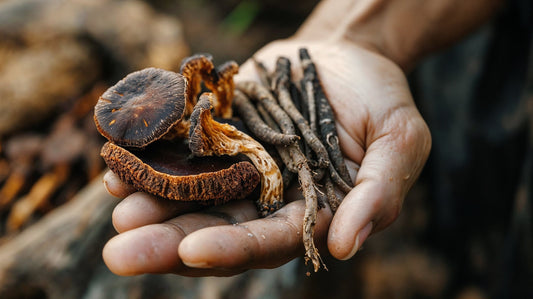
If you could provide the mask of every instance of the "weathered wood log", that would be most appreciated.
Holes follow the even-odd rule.
[[[84,189],[70,202],[56,209],[36,223],[11,239],[4,241],[0,248],[0,298],[18,298],[28,295],[45,294],[47,298],[79,298],[85,290],[97,263],[101,262],[101,250],[106,240],[114,234],[111,222],[111,211],[119,200],[107,194],[99,177]],[[19,292],[30,292],[29,294]]]
[[[95,64],[93,52],[89,44],[69,39],[59,39],[52,43],[48,43],[40,46],[20,50],[11,55],[10,59],[6,61],[0,69],[0,129],[0,136],[17,129],[25,127],[44,119],[62,103],[82,93],[86,89],[95,82],[100,74],[100,68]]]
[[[45,1],[25,0],[0,1],[0,100],[0,137],[19,129],[27,127],[50,116],[59,105],[83,93],[98,80],[119,78],[131,71],[149,66],[178,70],[181,59],[189,52],[185,42],[181,25],[177,19],[158,14],[147,4],[139,0],[116,1],[105,0],[96,2],[79,0],[68,1],[56,0]]]

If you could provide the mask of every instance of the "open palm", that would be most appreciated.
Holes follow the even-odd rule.
[[[394,221],[400,212],[404,197],[417,178],[428,156],[431,144],[429,131],[413,102],[404,74],[394,63],[375,52],[350,43],[337,43],[333,45],[322,41],[307,43],[294,40],[285,40],[269,44],[254,56],[272,69],[277,57],[281,55],[292,59],[295,79],[301,76],[297,56],[299,47],[307,47],[317,67],[321,81],[335,113],[341,148],[352,169],[359,168],[355,180],[355,188],[347,194],[334,216],[328,208],[319,210],[315,235],[316,241],[323,255],[326,247],[335,258],[344,259],[352,257],[370,233],[379,231]],[[304,204],[302,200],[293,201],[269,217],[258,219],[256,208],[252,201],[237,201],[221,206],[199,211],[195,204],[163,201],[146,194],[137,192],[120,182],[114,174],[107,173],[105,183],[110,193],[125,198],[116,208],[113,214],[113,223],[120,234],[108,242],[103,253],[105,262],[113,272],[123,275],[170,272],[190,276],[219,275],[231,275],[253,268],[269,268],[279,266],[303,254],[302,227]],[[247,62],[242,67],[236,80],[258,80],[253,63]]]

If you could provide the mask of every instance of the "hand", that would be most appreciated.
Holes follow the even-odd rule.
[[[371,50],[351,43],[328,44],[322,41],[307,43],[294,40],[273,42],[254,56],[272,69],[278,55],[288,56],[293,63],[294,79],[301,75],[297,58],[298,48],[307,47],[317,67],[323,85],[337,117],[337,126],[341,147],[352,168],[356,164],[360,165],[353,190],[347,194],[334,217],[329,208],[319,210],[315,235],[320,252],[325,255],[326,243],[330,254],[339,259],[350,259],[370,234],[377,232],[391,224],[398,215],[406,194],[417,178],[428,156],[431,144],[429,131],[414,104],[403,72],[391,61]],[[302,200],[291,202],[268,218],[258,219],[255,207],[251,201],[238,201],[199,212],[194,204],[162,201],[143,193],[134,193],[130,187],[121,183],[114,174],[109,173],[104,180],[110,193],[126,198],[116,208],[113,214],[113,223],[120,234],[108,242],[103,253],[105,262],[113,272],[123,275],[170,272],[185,275],[232,275],[250,268],[269,268],[281,265],[296,257],[303,255],[302,228],[304,205]],[[248,62],[242,65],[238,80],[257,79],[253,64]]]

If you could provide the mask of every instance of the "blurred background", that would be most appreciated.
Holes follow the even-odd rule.
[[[409,77],[415,99],[430,127],[434,138],[433,152],[421,178],[409,194],[400,217],[389,229],[369,239],[362,250],[351,261],[341,262],[326,257],[329,270],[308,276],[301,260],[296,260],[278,269],[249,271],[231,278],[188,278],[171,275],[144,275],[132,277],[119,277],[109,272],[101,259],[102,246],[115,234],[111,224],[111,213],[118,200],[106,194],[100,179],[105,166],[98,153],[104,140],[96,131],[93,121],[93,108],[100,94],[131,71],[153,66],[177,71],[182,58],[197,52],[212,53],[216,64],[230,59],[241,63],[269,41],[291,36],[319,1],[243,0],[69,0],[0,0],[0,298],[529,298],[533,297],[533,245],[531,193],[533,162],[531,147],[531,104],[533,87],[531,5],[529,1],[511,1],[494,20],[455,46],[426,59]]]

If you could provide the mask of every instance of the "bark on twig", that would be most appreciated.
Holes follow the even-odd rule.
[[[313,150],[317,156],[318,164],[319,168],[325,168],[328,166],[329,162],[327,151],[316,135],[311,129],[305,119],[295,106],[293,102],[288,88],[290,79],[290,63],[288,59],[284,58],[280,58],[277,63],[276,72],[274,80],[279,102],[281,106],[291,118],[299,129],[307,143]]]
[[[336,172],[344,182],[341,187],[344,191],[346,189],[344,185],[353,186],[346,164],[340,148],[337,131],[335,125],[335,119],[333,111],[318,78],[316,68],[310,57],[308,52],[305,48],[301,48],[299,53],[304,72],[304,77],[301,84],[308,99],[311,123],[319,131],[322,141],[327,149],[330,158],[335,170],[332,174]],[[318,126],[314,121],[318,113]],[[338,185],[341,182],[336,181]],[[315,102],[317,108],[315,108]]]
[[[266,87],[262,86],[256,82],[250,81],[245,82],[241,82],[237,84],[237,88],[247,95],[250,99],[258,102],[262,104],[263,106],[280,127],[280,128],[284,134],[292,135],[296,134],[296,130],[294,125],[291,119],[287,113],[281,108],[274,97]]]
[[[286,146],[295,143],[299,138],[299,136],[295,135],[284,134],[277,132],[263,121],[259,115],[256,109],[242,92],[238,90],[235,90],[234,105],[239,115],[247,126],[252,132],[257,137],[261,140],[270,144],[279,145],[284,145]]]

